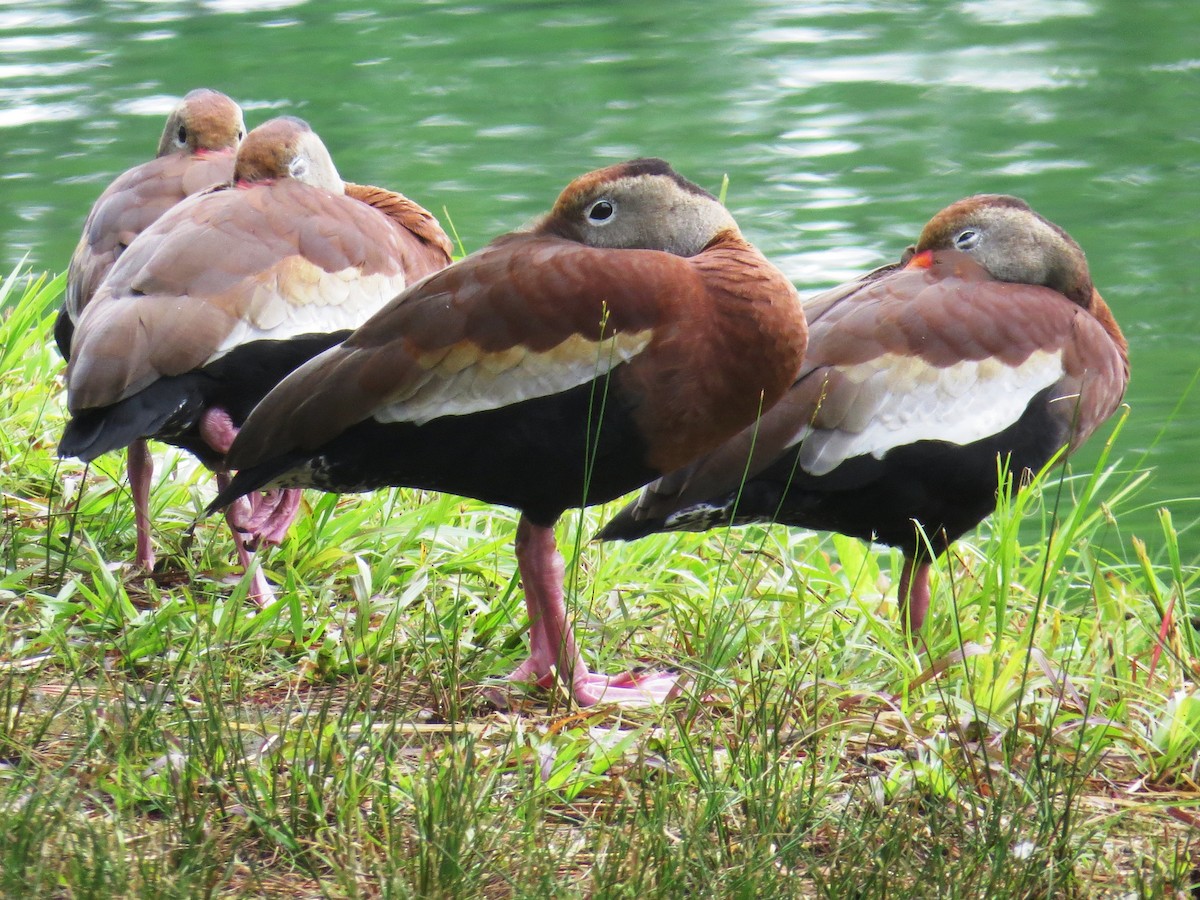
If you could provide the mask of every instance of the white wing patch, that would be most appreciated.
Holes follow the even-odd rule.
[[[1016,422],[1036,394],[1057,382],[1064,374],[1061,352],[1036,351],[1015,368],[993,359],[961,362],[946,368],[934,367],[917,358],[890,354],[853,366],[840,368],[855,395],[841,398],[826,407],[845,410],[839,421],[829,420],[819,411],[815,427],[802,427],[791,444],[804,440],[799,461],[804,470],[816,476],[827,474],[847,459],[868,454],[880,459],[893,448],[922,440],[936,440],[963,445],[994,435]]]
[[[285,265],[276,267],[255,279],[246,312],[208,360],[212,362],[242,344],[258,340],[284,340],[304,334],[321,333],[357,328],[406,287],[404,273],[364,275],[355,266],[331,273],[299,257],[291,257]]]
[[[404,392],[392,394],[388,404],[373,412],[373,418],[381,422],[411,422],[419,425],[440,417],[473,414],[567,391],[603,375],[640,353],[651,340],[652,330],[618,334],[600,341],[594,341],[576,334],[545,351],[537,352],[518,346],[495,352],[484,351],[472,342],[463,342],[425,354],[417,360],[426,373],[408,385]]]

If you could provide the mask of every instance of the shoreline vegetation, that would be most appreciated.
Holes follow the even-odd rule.
[[[219,517],[196,520],[211,496],[210,482],[187,456],[159,445],[151,506],[161,567],[150,579],[128,568],[135,527],[119,453],[85,467],[55,457],[63,419],[62,366],[49,335],[64,279],[15,272],[0,286],[0,383],[5,423],[0,436],[0,712],[0,895],[44,897],[874,897],[1192,897],[1200,883],[1200,612],[1196,602],[1200,567],[1179,545],[1195,503],[1162,510],[1151,534],[1121,527],[1147,477],[1110,453],[1119,420],[1092,439],[1105,447],[1094,470],[1050,469],[935,565],[931,618],[915,646],[895,626],[899,554],[845,537],[769,527],[657,536],[623,546],[589,543],[611,505],[564,518],[559,531],[578,623],[599,663],[631,660],[688,674],[685,696],[660,710],[574,709],[550,692],[517,692],[514,710],[496,710],[486,693],[523,653],[522,599],[509,546],[517,517],[510,511],[427,492],[392,490],[341,498],[309,491],[291,536],[263,559],[281,599],[263,611],[247,602]]]

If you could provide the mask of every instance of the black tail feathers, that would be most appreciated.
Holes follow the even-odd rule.
[[[305,457],[296,455],[287,455],[269,461],[260,465],[238,471],[229,483],[205,509],[204,516],[210,515],[225,508],[241,497],[256,490],[279,486],[293,487],[298,485],[293,484],[281,485],[277,481],[294,469]]]
[[[75,457],[88,463],[106,452],[126,447],[138,438],[167,437],[182,433],[195,425],[204,408],[204,400],[198,385],[175,379],[164,379],[154,383],[144,390],[113,405],[80,411],[68,422],[58,449],[60,457]]]
[[[637,505],[634,501],[623,508],[611,519],[607,522],[595,536],[594,540],[603,542],[608,541],[632,541],[662,530],[663,521],[659,519],[639,519],[635,514]]]

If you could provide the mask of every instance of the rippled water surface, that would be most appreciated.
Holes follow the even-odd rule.
[[[1186,392],[1200,365],[1197,282],[1200,235],[1200,2],[1106,0],[977,0],[933,5],[876,0],[804,3],[763,0],[484,4],[239,1],[90,3],[41,1],[0,3],[0,259],[8,268],[28,254],[35,267],[63,269],[90,204],[115,173],[152,155],[165,113],[189,88],[204,85],[224,90],[244,105],[251,126],[283,111],[303,116],[324,137],[346,179],[398,188],[451,219],[468,250],[544,211],[567,180],[589,169],[638,154],[666,156],[682,173],[715,191],[729,174],[728,202],[745,231],[808,293],[895,257],[937,209],[966,193],[1014,192],[1070,231],[1088,252],[1094,276],[1132,342],[1131,419],[1120,437],[1119,452],[1130,466],[1150,463],[1157,471],[1142,499],[1149,508],[1171,498],[1177,520],[1195,520],[1200,469],[1200,394]],[[1149,510],[1134,519],[1149,529]]]

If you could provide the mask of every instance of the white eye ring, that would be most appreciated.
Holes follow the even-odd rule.
[[[289,174],[292,178],[301,179],[308,174],[309,168],[309,163],[306,157],[299,156],[292,159],[289,163],[288,168]]]
[[[607,224],[613,220],[615,216],[617,208],[615,202],[607,198],[600,198],[595,201],[589,206],[585,212],[585,216],[590,223],[594,225],[603,225]]]
[[[182,148],[186,148],[188,141],[188,135],[186,126],[181,124],[177,130],[174,141],[177,147]]]
[[[957,250],[969,250],[977,246],[980,240],[980,233],[973,229],[963,229],[954,239],[954,245]]]

